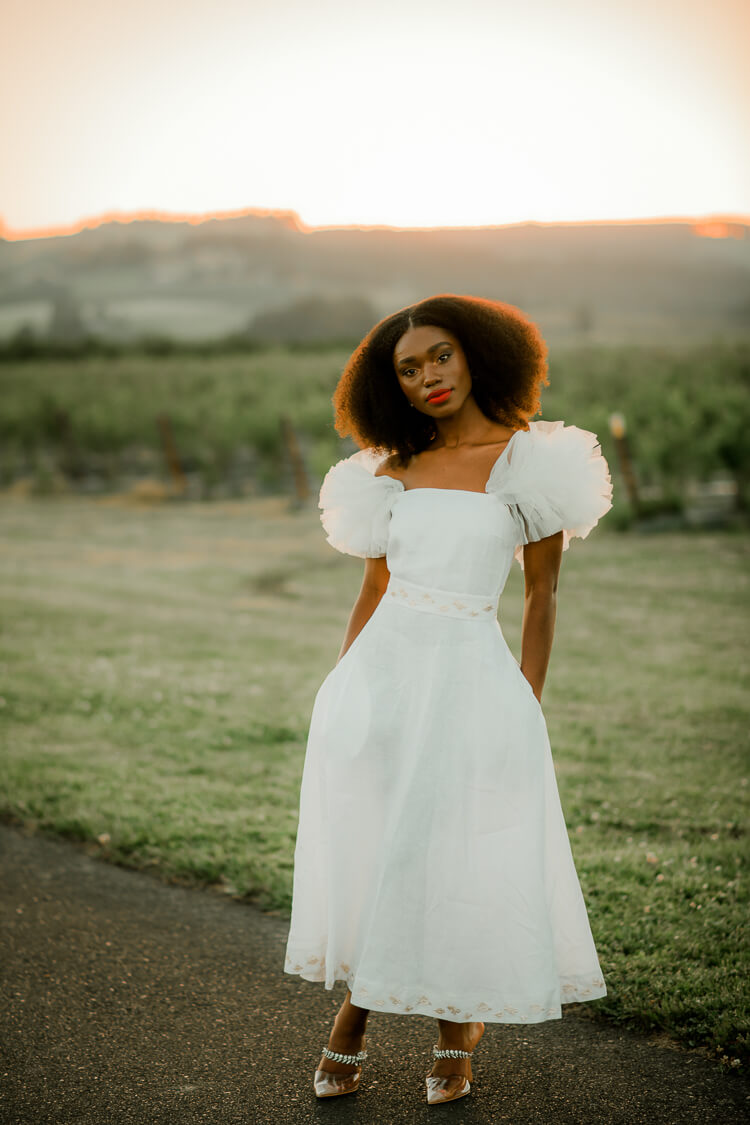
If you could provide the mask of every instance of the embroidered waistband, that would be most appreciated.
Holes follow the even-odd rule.
[[[498,604],[497,599],[483,595],[460,593],[427,587],[400,579],[392,574],[385,595],[390,600],[405,607],[442,616],[478,620],[491,620],[496,618]]]

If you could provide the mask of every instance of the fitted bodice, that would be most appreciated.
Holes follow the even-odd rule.
[[[515,432],[493,467],[484,492],[433,488],[405,489],[402,482],[388,475],[375,475],[383,457],[369,448],[335,464],[327,474],[320,492],[321,518],[330,543],[340,551],[364,558],[386,556],[391,574],[416,585],[497,598],[506,581],[513,556],[523,565],[523,546],[562,531],[564,550],[572,536],[585,537],[611,505],[612,486],[608,468],[595,434],[558,422],[531,422],[528,430]]]
[[[398,493],[392,505],[386,559],[392,578],[436,589],[481,596],[496,601],[506,582],[517,542],[516,527],[507,507],[492,494],[434,488],[418,488]]]

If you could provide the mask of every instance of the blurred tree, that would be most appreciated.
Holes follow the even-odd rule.
[[[582,304],[577,306],[573,313],[572,322],[574,333],[578,336],[584,339],[588,339],[594,328],[594,315],[591,306],[587,304]]]
[[[38,346],[38,340],[33,325],[24,323],[8,338],[5,348],[5,357],[12,359],[19,359],[26,358],[36,355]]]
[[[81,341],[88,335],[79,310],[78,305],[69,290],[61,286],[55,288],[53,295],[53,309],[47,333],[49,339],[62,343],[75,343]]]
[[[338,297],[310,296],[300,298],[285,306],[260,312],[250,321],[247,331],[252,338],[282,343],[302,343],[318,341],[351,340],[356,341],[366,334],[378,319],[377,313],[367,299],[359,296]]]
[[[692,400],[696,423],[696,436],[694,449],[695,467],[704,475],[723,470],[731,476],[735,482],[737,507],[746,512],[750,507],[750,397],[750,347],[738,346],[733,349],[722,350],[718,355],[705,353],[700,378],[693,373]]]

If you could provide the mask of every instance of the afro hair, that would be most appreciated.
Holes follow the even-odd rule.
[[[395,346],[407,330],[419,326],[440,327],[449,330],[462,346],[472,379],[472,394],[481,411],[489,418],[515,429],[528,427],[528,420],[540,410],[542,385],[547,385],[547,346],[536,325],[519,309],[506,303],[482,298],[446,294],[434,296],[396,312],[375,325],[352,354],[340,378],[333,397],[336,431],[342,436],[351,436],[361,448],[370,447],[396,455],[402,463],[427,447],[438,431],[432,418],[410,407],[398,381],[393,357]]]

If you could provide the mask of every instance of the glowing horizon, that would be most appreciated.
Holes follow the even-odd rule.
[[[449,0],[415,0],[410,6],[384,0],[376,13],[336,0],[280,0],[273,8],[256,0],[219,0],[209,9],[198,0],[183,0],[178,16],[167,0],[129,0],[129,5],[78,0],[60,8],[41,0],[8,0],[8,46],[0,81],[0,145],[8,155],[0,188],[0,219],[8,239],[46,237],[100,224],[102,216],[179,215],[187,222],[248,212],[295,213],[302,229],[447,229],[539,224],[633,223],[659,221],[718,221],[750,214],[750,75],[743,45],[750,40],[750,9],[743,0],[632,0],[625,10],[592,0],[528,0],[522,9],[508,0],[464,0],[459,13]]]
[[[21,231],[11,229],[0,219],[0,238],[10,242],[49,238],[66,237],[114,223],[122,225],[148,221],[198,226],[209,222],[253,217],[286,220],[302,233],[336,230],[385,231],[459,231],[505,229],[511,227],[529,225],[542,227],[553,226],[612,226],[677,224],[691,226],[697,235],[714,238],[737,237],[732,228],[750,228],[750,213],[742,215],[715,214],[646,216],[584,220],[524,220],[506,223],[427,226],[409,226],[381,223],[366,224],[358,223],[345,224],[341,223],[314,225],[305,222],[296,211],[277,208],[246,207],[238,210],[200,213],[179,213],[150,209],[138,212],[111,212],[85,218],[77,222],[56,227]]]

